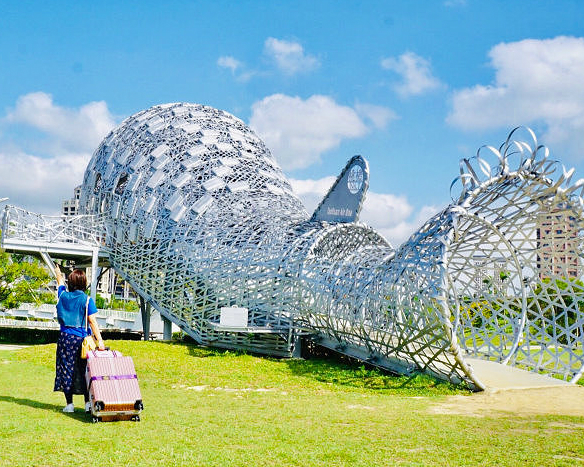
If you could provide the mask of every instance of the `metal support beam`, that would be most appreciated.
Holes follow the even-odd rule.
[[[56,272],[54,263],[47,252],[44,251],[40,253],[40,254],[46,265],[53,276],[56,277]]]
[[[92,251],[91,279],[91,283],[90,294],[95,303],[96,297],[97,286],[98,276],[98,269],[99,249],[95,248]]]

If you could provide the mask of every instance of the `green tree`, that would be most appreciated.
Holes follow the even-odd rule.
[[[52,294],[48,293],[47,286],[51,279],[51,277],[46,269],[41,265],[39,261],[29,256],[19,255],[11,255],[0,249],[0,302],[4,307],[11,308],[17,307],[24,302],[30,302],[39,304],[48,301],[54,301]]]
[[[119,310],[123,310],[131,312],[135,312],[139,310],[139,304],[134,300],[123,300],[112,297],[108,304],[110,309]]]
[[[107,302],[106,304],[106,299],[98,293],[97,292],[95,302],[97,308],[102,309],[106,308]]]

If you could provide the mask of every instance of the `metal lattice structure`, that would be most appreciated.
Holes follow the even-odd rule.
[[[500,148],[483,147],[475,158],[461,161],[461,171],[450,189],[460,188],[452,203],[428,221],[397,250],[371,228],[357,222],[322,221],[324,215],[338,216],[340,211],[328,210],[336,185],[347,184],[350,193],[363,196],[367,183],[368,168],[365,160],[353,157],[313,216],[309,216],[263,142],[238,118],[210,107],[180,103],[157,106],[130,117],[104,139],[89,164],[82,184],[81,212],[102,223],[95,237],[116,271],[129,281],[141,296],[200,343],[282,356],[292,355],[301,334],[342,352],[401,373],[417,370],[476,388],[485,387],[467,358],[481,358],[552,375],[575,383],[583,372],[584,291],[582,261],[584,224],[582,191],[584,181],[571,182],[572,173],[550,159],[546,148],[539,146],[531,130],[525,130],[526,141],[517,138],[516,130]],[[221,308],[235,306],[249,310],[246,325],[236,328],[221,326]],[[355,198],[352,205],[358,212],[363,199]]]
[[[106,215],[84,215],[67,217],[40,215],[15,206],[6,205],[4,210],[2,223],[3,241],[14,240],[19,240],[42,245],[55,243],[81,245],[88,248],[99,247],[104,244],[106,236]]]

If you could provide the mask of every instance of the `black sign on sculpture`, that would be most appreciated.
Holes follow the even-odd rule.
[[[355,222],[358,218],[365,196],[369,182],[369,172],[368,165],[365,159],[358,154],[350,160],[312,216],[310,221],[324,221],[334,223],[338,223]]]

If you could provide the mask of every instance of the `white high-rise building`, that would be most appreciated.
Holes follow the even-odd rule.
[[[479,293],[489,292],[490,293],[500,293],[505,294],[507,291],[507,286],[506,281],[508,272],[506,270],[506,262],[504,258],[488,258],[487,256],[475,255],[473,258],[473,264],[475,268],[475,272],[473,278],[476,291]]]
[[[74,194],[73,198],[66,200],[62,201],[62,210],[61,214],[64,216],[72,216],[77,214],[79,209],[79,201],[81,190],[81,186],[77,186],[74,190]]]

